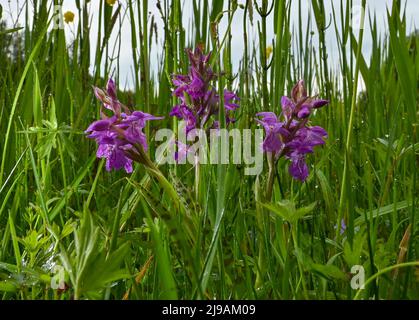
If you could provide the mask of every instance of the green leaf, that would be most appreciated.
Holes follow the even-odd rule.
[[[332,279],[339,280],[345,280],[347,279],[345,273],[336,266],[334,265],[330,265],[328,264],[324,265],[313,263],[311,266],[311,270],[315,273],[323,277],[328,280],[334,280]]]
[[[294,216],[293,215],[294,221],[296,221],[304,217],[313,211],[316,206],[316,204],[318,203],[314,202],[313,203],[305,207],[297,209],[297,210]]]
[[[351,245],[349,241],[344,242],[343,254],[344,260],[345,260],[349,267],[360,264],[361,255],[363,250],[363,246],[366,238],[366,236],[363,232],[359,232],[355,234],[352,245]]]
[[[23,27],[18,27],[16,28],[10,29],[0,32],[0,35],[3,35],[11,33],[17,32],[23,29]]]
[[[300,249],[296,249],[296,254],[297,258],[306,270],[314,273],[328,280],[345,280],[346,278],[345,273],[336,266],[331,264],[331,260],[326,264],[321,264],[314,262],[310,256],[304,253]]]
[[[9,280],[3,280],[5,281],[0,281],[0,291],[5,292],[10,292],[12,293],[17,291],[17,285],[13,282]]]
[[[292,223],[296,223],[300,219],[312,212],[316,206],[316,201],[308,206],[297,209],[296,208],[294,203],[288,200],[284,200],[275,204],[269,204],[259,203],[264,207],[270,211],[276,214],[286,221]]]
[[[320,190],[321,188],[323,198],[326,206],[326,208],[329,214],[330,218],[334,212],[335,208],[335,202],[333,197],[333,193],[328,180],[322,171],[318,169],[317,171],[316,169],[316,175],[319,181],[320,185]]]
[[[35,64],[33,64],[33,114],[35,126],[40,126],[42,121],[42,101],[40,85],[38,74]]]
[[[386,215],[393,212],[408,208],[409,204],[408,200],[404,200],[399,202],[395,203],[379,208],[373,210],[369,212],[367,212],[367,216],[369,220],[373,218],[375,218]],[[355,219],[354,224],[356,225],[360,225],[364,223],[365,223],[365,216],[363,215],[364,211],[368,211],[365,209],[356,208],[356,210],[361,216]]]
[[[67,194],[67,202],[69,198],[75,191],[76,191],[79,185],[84,178],[89,172],[90,168],[94,162],[96,158],[96,156],[94,153],[86,163],[84,167],[80,169],[74,180],[70,186],[69,190]],[[52,211],[51,210],[50,217],[49,217],[51,221],[57,216],[64,207],[66,202],[66,198],[64,196],[56,205]]]
[[[224,1],[222,0],[214,0],[212,4],[212,9],[210,17],[210,21],[213,22],[214,22],[217,17],[222,11],[224,3]]]
[[[89,213],[84,212],[81,224],[76,230],[74,238],[75,242],[74,250],[69,261],[65,261],[62,255],[62,261],[66,270],[70,275],[71,280],[75,289],[75,296],[79,298],[90,292],[106,288],[111,282],[132,277],[124,268],[120,268],[124,259],[128,254],[129,248],[129,243],[121,244],[117,250],[109,253],[104,245],[103,237],[100,235],[99,227],[95,225],[92,217]]]
[[[38,142],[37,147],[36,145],[35,150],[38,154],[40,159],[43,159],[48,158],[51,153],[52,149],[56,147],[56,135],[55,133],[51,133],[47,135],[42,137]]]

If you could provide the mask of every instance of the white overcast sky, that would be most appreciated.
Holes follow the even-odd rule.
[[[129,17],[126,15],[120,35],[122,42],[122,47],[120,61],[120,84],[123,86],[132,86],[132,70],[131,31],[129,23]],[[233,67],[236,71],[243,52],[243,30],[242,26],[243,16],[243,10],[238,10],[235,15],[232,25],[232,31],[233,37],[232,42]],[[3,18],[11,25],[17,21],[22,25],[25,17],[24,12],[18,19],[18,8],[21,8],[24,4],[32,5],[32,0],[0,0],[0,3],[3,7]],[[376,15],[378,27],[381,34],[383,35],[387,32],[386,19],[386,7],[391,8],[392,4],[392,0],[367,0],[368,12]],[[156,70],[158,57],[161,56],[161,45],[164,33],[162,20],[156,6],[156,0],[149,0],[149,7],[150,15],[154,15],[158,27],[159,41],[158,46],[154,45],[151,55],[152,58],[150,62],[153,70]],[[406,4],[406,12],[409,31],[415,30],[415,26],[419,27],[419,0],[404,0],[403,3]],[[327,45],[329,53],[330,65],[337,65],[338,61],[335,30],[332,22],[331,26],[327,31]],[[97,27],[99,0],[90,0],[91,26],[91,43],[95,45],[98,32]],[[183,0],[183,22],[187,35],[190,28],[190,18],[192,15],[192,1],[188,0]],[[371,48],[371,42],[368,21],[366,19],[366,28],[364,44],[364,53],[368,59]],[[311,9],[311,0],[301,0],[302,7],[303,21],[307,22]],[[332,0],[324,0],[327,15],[331,17],[332,9],[332,1],[335,6],[336,13],[340,10],[340,1]],[[270,43],[274,38],[273,27],[273,13],[268,17],[268,29],[267,42]],[[77,13],[75,0],[64,0],[63,5],[63,12],[69,10]],[[253,42],[258,46],[257,27],[255,21],[252,27],[249,22],[248,29]],[[298,4],[298,0],[292,0],[292,23],[298,23],[298,17],[297,12]],[[72,37],[71,31],[76,29],[74,28],[78,18],[76,14],[74,24],[65,25],[67,39],[70,41]],[[220,34],[222,35],[226,27],[226,19],[223,18],[220,28]],[[124,0],[119,0],[121,5],[126,9],[126,4]],[[115,41],[117,34],[115,31],[110,40]],[[316,32],[313,39],[314,43],[318,40]],[[360,0],[354,0],[355,5],[360,4]],[[255,17],[258,21],[258,16],[255,11]],[[240,4],[245,0],[239,0]]]

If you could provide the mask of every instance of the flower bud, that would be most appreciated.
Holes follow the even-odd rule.
[[[292,98],[296,104],[299,100],[304,99],[307,97],[307,92],[304,85],[304,81],[302,80],[300,80],[294,87],[292,90]]]
[[[107,87],[106,89],[109,96],[113,99],[117,99],[117,95],[115,82],[110,78],[107,83]]]

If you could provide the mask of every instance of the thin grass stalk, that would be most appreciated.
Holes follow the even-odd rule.
[[[359,33],[358,38],[358,48],[356,57],[356,61],[354,83],[353,93],[351,103],[350,116],[349,118],[348,129],[345,146],[345,152],[344,165],[342,177],[341,189],[339,205],[337,225],[336,232],[336,239],[340,239],[341,222],[344,212],[344,207],[347,200],[347,189],[350,184],[348,172],[350,166],[351,156],[351,145],[353,130],[353,124],[357,98],[357,94],[358,82],[360,71],[360,57],[362,53],[362,47],[364,31],[365,10],[366,6],[366,0],[362,0],[362,6],[363,10],[361,14],[361,21]]]

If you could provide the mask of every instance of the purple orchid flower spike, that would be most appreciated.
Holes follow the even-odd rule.
[[[111,98],[101,89],[97,87],[93,87],[94,89],[94,93],[97,99],[101,101],[106,108],[109,109],[111,109],[107,107],[110,106],[112,102]]]
[[[118,126],[118,127],[124,130],[124,138],[129,142],[133,144],[138,143],[142,145],[144,150],[147,151],[148,149],[147,140],[145,134],[142,130],[146,127],[146,121],[153,120],[160,120],[164,117],[157,117],[140,111],[136,111],[129,115],[125,117]]]
[[[307,91],[303,80],[299,80],[292,90],[291,96],[294,102],[296,102],[307,99]]]
[[[176,88],[173,92],[173,95],[181,99],[185,98],[184,97],[184,93],[188,88],[189,84],[189,80],[190,81],[188,76],[180,75],[174,75],[172,78],[172,82]]]
[[[147,138],[143,131],[147,121],[164,119],[161,117],[157,117],[150,114],[139,111],[130,112],[117,98],[117,89],[114,81],[110,78],[107,83],[106,92],[100,88],[94,87],[95,96],[100,100],[105,108],[113,112],[113,116],[108,117],[102,112],[102,119],[95,121],[86,129],[87,137],[95,140],[98,145],[97,154],[97,158],[106,158],[106,170],[111,171],[112,169],[119,170],[124,168],[127,173],[131,173],[133,169],[132,164],[132,153],[135,152],[135,146],[138,145],[142,147],[145,152],[148,149]],[[120,112],[123,107],[125,112]]]
[[[305,181],[307,178],[309,174],[309,170],[307,165],[305,161],[304,155],[297,152],[294,152],[290,153],[289,158],[291,161],[291,163],[289,167],[289,171],[290,175],[294,177],[296,179],[301,181]]]
[[[130,145],[125,145],[121,140],[117,139],[113,139],[110,143],[104,144],[99,144],[97,152],[97,158],[106,158],[106,170],[111,171],[112,169],[119,170],[124,168],[127,173],[131,173],[133,170],[132,164],[132,160],[125,156],[124,151],[133,147]]]
[[[184,162],[188,155],[188,154],[192,154],[192,152],[189,146],[179,141],[174,142],[177,146],[177,152],[175,152],[175,157],[174,155],[175,160],[177,163],[181,163]]]
[[[295,104],[292,101],[292,100],[285,96],[284,95],[281,99],[281,103],[283,115],[284,116],[286,121],[292,119],[294,112],[295,108]]]
[[[281,102],[284,117],[288,120],[294,117],[299,119],[303,119],[308,118],[311,114],[313,109],[317,109],[322,107],[328,104],[329,100],[317,99],[314,97],[308,97],[306,88],[302,79],[292,88],[291,98],[286,97],[282,97]]]
[[[94,122],[87,128],[85,132],[87,133],[91,133],[95,132],[98,133],[105,132],[109,131],[112,124],[116,122],[117,119],[114,115],[114,117],[102,119]],[[96,136],[89,136],[89,138],[96,138]]]
[[[262,146],[263,151],[278,154],[281,152],[285,145],[283,139],[284,136],[288,136],[289,132],[284,127],[284,123],[278,120],[277,116],[272,112],[262,112],[255,115],[263,118],[261,120],[257,119],[256,121],[261,124],[262,124],[266,132],[266,136]]]
[[[171,116],[175,116],[179,119],[183,119],[186,123],[186,134],[187,134],[192,130],[196,128],[197,122],[196,116],[194,114],[192,110],[185,105],[178,105],[180,106],[175,106],[169,114]]]
[[[217,77],[214,73],[210,65],[210,61],[211,53],[204,55],[203,45],[198,45],[194,50],[190,49],[185,49],[188,57],[190,65],[188,75],[177,74],[172,76],[172,82],[174,86],[173,95],[180,100],[180,104],[173,107],[169,115],[182,119],[186,122],[185,130],[187,135],[192,129],[210,129],[219,128],[219,121],[211,117],[218,114],[220,106],[219,102],[220,98],[215,87],[211,84]],[[239,98],[235,93],[228,90],[224,90],[224,99],[225,117],[227,125],[236,122],[233,114],[239,107]]]
[[[195,69],[191,69],[191,75],[190,82],[186,90],[187,94],[195,101],[201,99],[205,97],[206,89],[207,85]]]
[[[175,88],[172,94],[181,100],[181,104],[173,108],[170,114],[184,120],[188,123],[186,131],[189,131],[194,128],[203,128],[207,123],[212,115],[217,115],[219,108],[219,97],[211,83],[216,77],[211,68],[209,62],[210,58],[210,54],[204,55],[202,46],[197,46],[193,52],[190,48],[186,50],[190,63],[190,67],[187,75],[173,75],[172,82]],[[224,105],[226,112],[226,120],[229,124],[235,121],[233,117],[231,117],[231,113],[239,108],[237,102],[241,99],[234,93],[225,89],[224,94]],[[213,126],[210,122],[209,127]]]
[[[117,101],[117,91],[115,82],[110,78],[107,83],[107,92],[110,98]]]
[[[239,108],[239,106],[236,102],[235,104],[234,101],[239,101],[240,99],[236,94],[230,91],[226,90],[224,90],[224,104],[226,109],[232,111],[233,111]]]
[[[107,83],[106,90],[106,92],[101,89],[97,87],[93,87],[96,98],[102,102],[103,106],[107,109],[112,111],[117,115],[119,116],[121,112],[122,107],[127,108],[121,104],[117,97],[117,89],[115,83],[112,79],[109,79]]]
[[[327,137],[327,133],[321,126],[308,126],[308,118],[311,114],[312,109],[316,109],[324,106],[329,103],[327,100],[317,99],[307,96],[307,91],[301,79],[292,89],[291,98],[285,96],[281,98],[282,113],[281,117],[277,117],[273,112],[262,112],[255,115],[261,118],[255,120],[264,127],[265,133],[265,138],[262,144],[263,151],[273,154],[276,161],[283,156],[290,161],[289,172],[292,177],[300,181],[305,181],[309,175],[309,169],[306,163],[306,155],[314,152],[314,147],[324,144]]]

